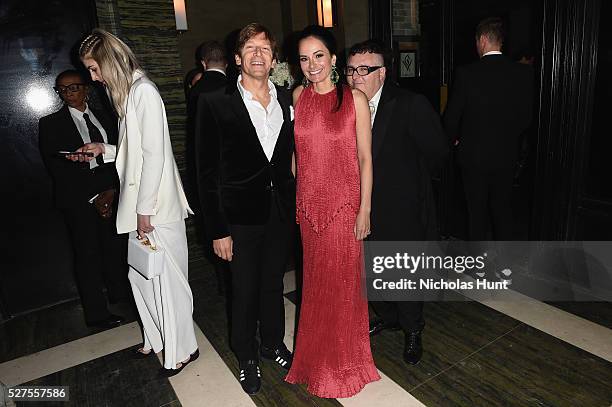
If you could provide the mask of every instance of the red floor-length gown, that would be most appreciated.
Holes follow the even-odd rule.
[[[297,220],[300,225],[303,247],[303,292],[294,359],[286,381],[292,383],[306,383],[309,392],[320,397],[331,398],[349,397],[357,393],[367,384],[380,378],[372,358],[369,339],[367,302],[363,285],[362,243],[356,240],[353,231],[360,204],[360,176],[356,140],[356,115],[351,90],[344,85],[342,106],[339,111],[333,112],[336,102],[336,90],[318,95],[310,86],[304,89],[295,107],[295,134],[297,169]]]

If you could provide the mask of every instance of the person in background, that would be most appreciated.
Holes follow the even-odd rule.
[[[152,279],[147,279],[131,267],[128,275],[144,331],[144,344],[136,350],[137,357],[146,357],[164,350],[163,367],[159,373],[167,378],[178,373],[199,356],[192,318],[193,308],[193,297],[188,281],[188,254],[184,219],[192,212],[187,202],[173,154],[165,108],[163,101],[155,85],[146,75],[130,48],[117,37],[103,30],[95,29],[80,45],[79,53],[81,60],[90,73],[92,80],[101,82],[107,89],[113,105],[119,116],[119,138],[116,146],[104,143],[89,143],[78,150],[93,153],[94,157],[102,156],[106,160],[115,160],[121,186],[117,212],[117,230],[121,233],[136,232],[141,240],[152,236],[155,244],[163,248],[166,256],[163,273]]]
[[[341,82],[336,66],[336,42],[331,32],[319,26],[309,26],[302,31],[298,44],[300,66],[305,77],[303,84],[294,90],[297,187],[296,218],[300,226],[303,250],[303,286],[294,362],[285,380],[291,384],[306,383],[308,391],[320,397],[331,398],[350,397],[361,391],[366,384],[380,379],[372,358],[368,328],[368,306],[363,287],[363,241],[370,233],[370,221],[372,178],[370,114],[366,96],[359,90],[352,90]]]
[[[461,169],[469,218],[469,239],[476,242],[489,241],[488,227],[490,222],[493,240],[508,241],[513,239],[512,189],[520,148],[521,135],[528,129],[532,116],[533,92],[533,73],[530,65],[515,62],[501,52],[504,40],[504,29],[502,19],[494,17],[482,20],[476,28],[475,43],[480,60],[471,64],[457,68],[452,92],[444,116],[444,122],[448,135],[456,147],[458,163]],[[501,279],[511,281],[511,269],[505,268],[496,274]],[[482,273],[477,277],[485,277]]]
[[[219,41],[206,41],[199,46],[196,53],[204,72],[199,81],[192,87],[187,100],[186,160],[187,174],[186,191],[190,206],[194,209],[200,240],[204,242],[206,259],[214,266],[217,279],[218,293],[224,295],[231,285],[228,263],[215,255],[212,246],[212,238],[206,234],[204,225],[206,221],[201,210],[197,187],[196,150],[196,139],[195,126],[198,100],[200,95],[224,88],[227,84],[226,70],[227,66],[226,49]]]
[[[106,286],[109,303],[113,303],[131,298],[127,278],[126,250],[127,246],[127,234],[118,235],[115,228],[118,182],[114,164],[100,158],[86,163],[73,163],[58,155],[59,151],[75,151],[86,143],[93,142],[117,144],[117,128],[112,117],[102,111],[93,111],[87,104],[89,85],[77,70],[65,70],[57,76],[54,88],[64,103],[60,110],[39,120],[39,147],[44,162],[53,180],[55,205],[62,213],[67,226],[74,253],[74,267],[76,280],[87,325],[108,328],[121,324],[123,318],[110,312],[107,305],[107,298],[103,292]]]
[[[378,41],[370,40],[354,45],[350,48],[346,73],[349,85],[364,92],[368,98],[371,113],[374,179],[372,197],[372,233],[368,239],[372,241],[415,241],[438,240],[435,205],[431,181],[432,170],[443,161],[450,150],[439,117],[425,97],[399,87],[386,79],[386,55],[390,54]],[[370,322],[370,334],[375,335],[386,329],[402,329],[405,335],[404,362],[411,364],[419,363],[422,355],[422,333],[425,323],[423,317],[423,301],[371,301],[371,305],[378,317]]]

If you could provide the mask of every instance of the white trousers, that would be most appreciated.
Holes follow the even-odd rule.
[[[156,354],[164,349],[164,368],[169,369],[175,369],[176,365],[189,357],[197,348],[192,316],[193,310],[193,299],[192,292],[188,283],[188,254],[186,234],[184,221],[154,226],[153,238],[158,246],[164,249],[166,254],[165,268],[163,273],[159,276],[149,280],[144,277],[131,267],[128,274],[137,307],[143,326],[144,350],[152,349]]]

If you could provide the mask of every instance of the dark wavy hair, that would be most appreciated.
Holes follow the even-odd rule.
[[[335,37],[329,30],[317,25],[311,25],[304,28],[301,32],[298,38],[298,45],[303,40],[309,37],[313,37],[321,41],[330,53],[332,55],[337,55],[337,43]],[[333,112],[337,112],[341,107],[343,100],[343,86],[340,81],[335,85],[336,89],[336,105]]]

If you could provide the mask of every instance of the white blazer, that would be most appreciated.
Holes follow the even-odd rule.
[[[141,71],[135,71],[126,103],[126,113],[119,123],[119,134],[117,146],[105,145],[104,160],[115,158],[117,172],[120,183],[120,189],[116,224],[118,233],[126,233],[137,230],[137,214],[150,215],[151,225],[160,225],[184,220],[189,214],[193,214],[189,206],[185,195],[177,166],[173,155],[164,103],[154,83]]]

